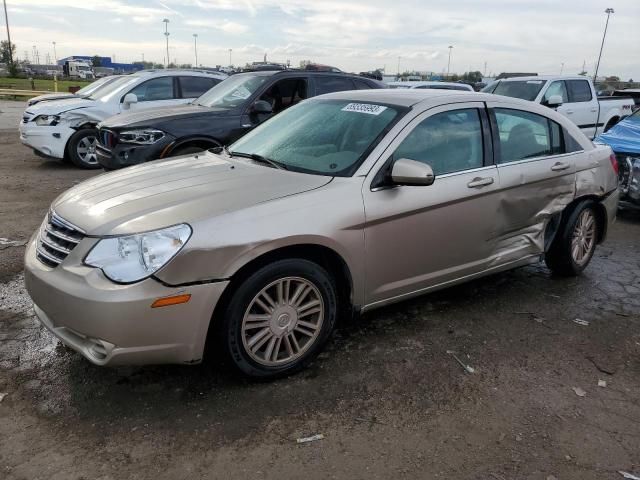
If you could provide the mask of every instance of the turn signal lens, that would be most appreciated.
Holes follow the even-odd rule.
[[[151,308],[156,308],[174,305],[186,303],[190,300],[192,294],[182,294],[184,295],[179,295],[157,299],[151,306]]]

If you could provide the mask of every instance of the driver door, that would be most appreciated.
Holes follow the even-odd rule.
[[[189,103],[192,100],[188,98],[178,98],[177,89],[177,77],[169,76],[152,78],[138,85],[128,92],[136,95],[137,99],[137,103],[130,104],[128,109],[124,109],[124,104],[121,102],[121,110],[126,111],[134,111],[152,108],[171,106]]]
[[[366,304],[384,303],[388,300],[420,292],[487,269],[493,252],[495,224],[494,219],[498,204],[499,176],[493,162],[489,124],[484,104],[480,102],[468,102],[435,108],[418,115],[389,146],[381,159],[385,164],[377,173],[375,167],[370,174],[373,178],[365,182],[363,194],[366,214],[365,237],[367,297]],[[376,183],[396,159],[406,158],[429,164],[435,173],[435,182],[429,186],[390,186],[376,187]]]

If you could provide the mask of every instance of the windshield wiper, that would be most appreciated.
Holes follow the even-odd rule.
[[[288,170],[288,167],[284,164],[270,159],[261,155],[253,153],[249,153],[230,151],[225,145],[224,150],[230,157],[235,157],[248,158],[257,162],[263,163],[271,166],[274,168],[279,169]]]

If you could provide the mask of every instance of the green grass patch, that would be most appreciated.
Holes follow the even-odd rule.
[[[30,80],[25,78],[20,78],[0,77],[0,89],[11,88],[21,90],[33,90],[32,85]],[[74,79],[70,80],[58,80],[58,92],[68,92],[69,87],[79,87],[81,88],[93,82],[91,81],[77,80]],[[41,91],[47,91],[54,92],[54,83],[53,79],[34,79],[33,82],[35,87],[34,90]]]

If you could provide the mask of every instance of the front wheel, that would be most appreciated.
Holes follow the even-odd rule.
[[[577,205],[562,223],[550,248],[545,257],[546,264],[554,273],[565,276],[575,276],[580,274],[587,266],[591,260],[596,248],[598,233],[598,220],[595,209],[596,204],[592,201],[586,201]]]
[[[73,164],[80,168],[87,169],[96,169],[101,168],[97,158],[96,148],[98,140],[98,133],[96,129],[92,128],[80,129],[72,135],[69,140],[67,146],[67,155]]]
[[[318,354],[329,337],[335,324],[337,311],[335,285],[330,276],[322,267],[310,261],[299,259],[277,261],[258,270],[238,286],[225,310],[221,325],[224,348],[234,365],[243,373],[252,377],[267,379],[291,374],[303,368]]]

